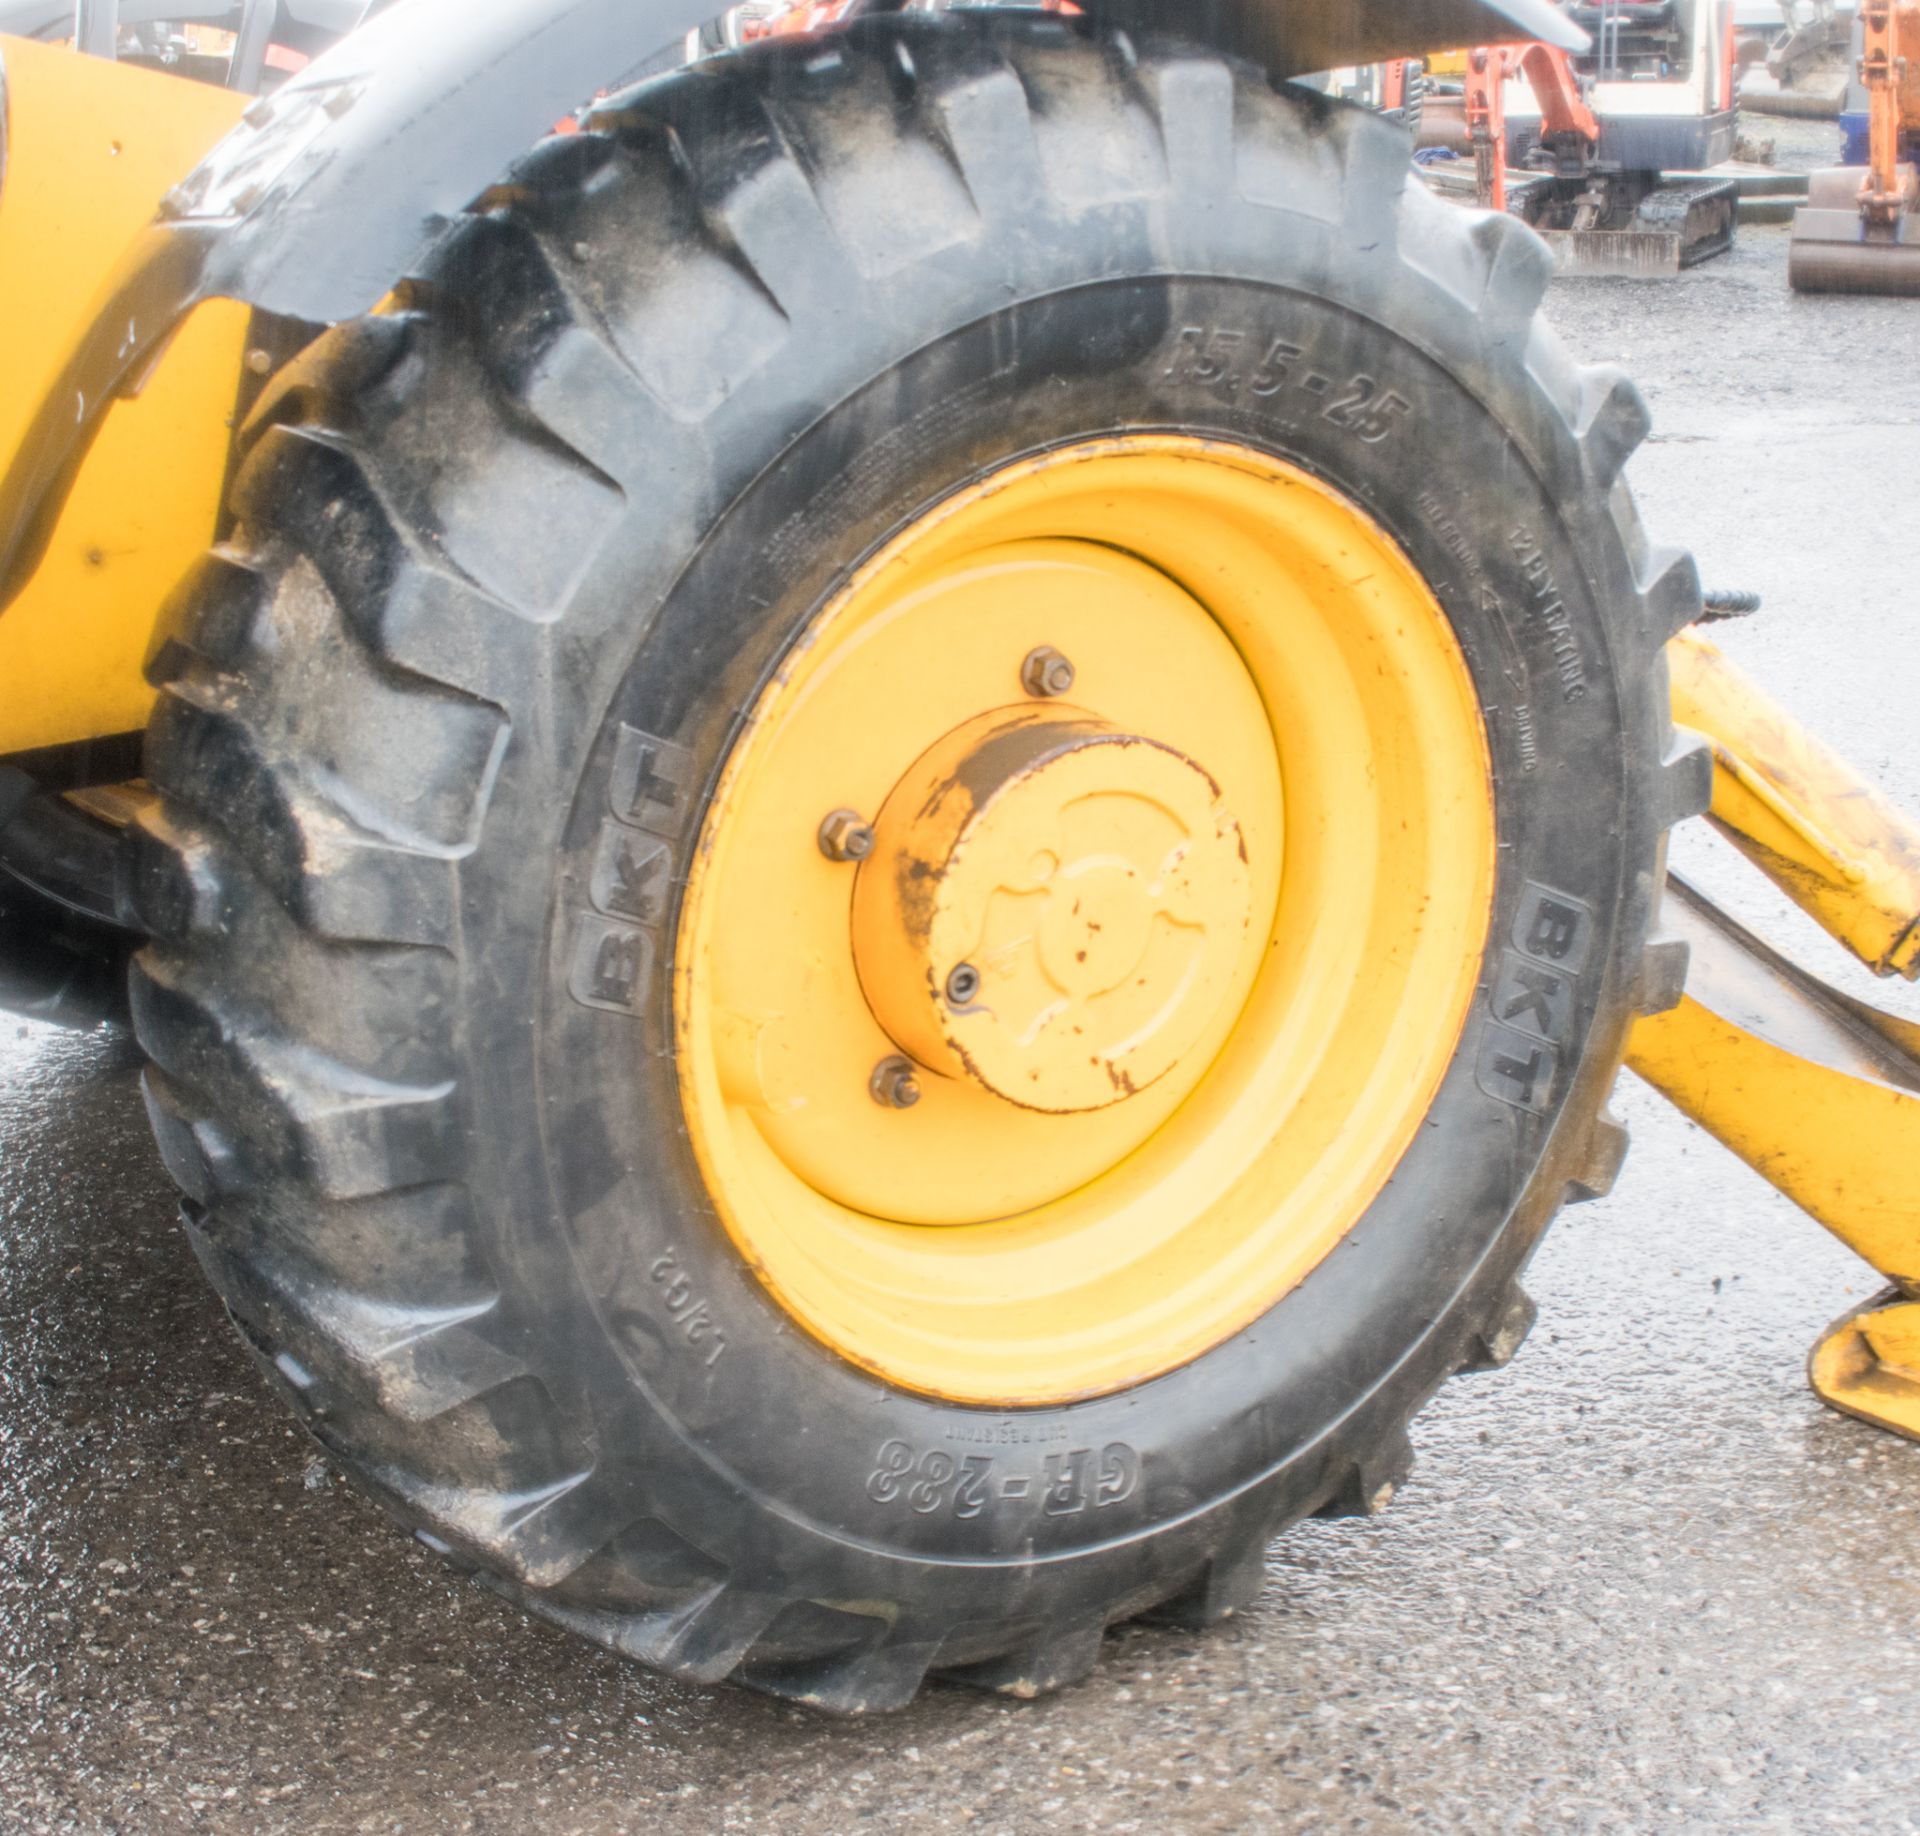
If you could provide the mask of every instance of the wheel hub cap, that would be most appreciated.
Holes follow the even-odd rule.
[[[957,728],[901,778],[879,817],[875,852],[861,868],[854,899],[854,949],[863,989],[876,1016],[902,1050],[935,1071],[971,1080],[1019,1107],[1058,1115],[1101,1109],[1138,1095],[1172,1068],[1207,1030],[1232,987],[1250,916],[1253,886],[1242,832],[1211,775],[1185,754],[1077,709],[1003,710]]]

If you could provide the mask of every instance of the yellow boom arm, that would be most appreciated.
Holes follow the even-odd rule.
[[[1843,995],[1777,954],[1681,882],[1671,881],[1666,920],[1693,948],[1685,996],[1675,1011],[1637,1023],[1628,1047],[1630,1066],[1891,1280],[1887,1293],[1830,1329],[1813,1354],[1810,1377],[1824,1400],[1847,1412],[1920,1440],[1920,1028]],[[1708,736],[1715,755],[1714,824],[1856,956],[1880,974],[1920,974],[1920,828],[1868,786],[1696,634],[1687,633],[1672,646],[1674,717]]]

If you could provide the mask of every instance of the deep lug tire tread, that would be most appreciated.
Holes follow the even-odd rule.
[[[1215,57],[1042,20],[958,30],[874,22],[809,53],[809,84],[775,86],[771,57],[736,59],[613,99],[585,133],[530,154],[385,317],[331,332],[268,391],[245,432],[237,533],[189,581],[156,649],[151,775],[166,800],[133,849],[132,898],[155,934],[135,985],[151,1112],[200,1257],[250,1345],[321,1442],[429,1545],[478,1568],[508,1597],[617,1651],[698,1683],[731,1678],[840,1712],[897,1706],[943,1668],[941,1639],[885,1612],[756,1591],[649,1504],[582,1430],[579,1404],[543,1381],[461,1187],[457,1015],[459,864],[476,848],[513,726],[514,685],[566,666],[568,592],[649,473],[650,429],[685,430],[893,285],[963,297],[987,225],[1006,294],[1049,285],[1047,221],[1060,214],[1157,212],[1172,241],[1230,160],[1241,190],[1333,278],[1345,258],[1421,293],[1442,337],[1462,350],[1517,347],[1510,371],[1559,410],[1566,450],[1531,455],[1574,492],[1605,498],[1641,582],[1619,637],[1657,673],[1659,645],[1697,610],[1698,580],[1687,557],[1649,548],[1616,479],[1648,425],[1644,403],[1617,372],[1577,369],[1535,320],[1552,262],[1514,219],[1455,213],[1407,183],[1405,138],[1375,118],[1271,87]],[[947,1666],[960,1680],[1022,1696],[1061,1686],[1092,1667],[1106,1622],[1146,1610],[1196,1625],[1244,1608],[1260,1590],[1268,1541],[1315,1500],[1223,1505],[1099,1616],[1010,1618],[1000,1655]],[[1401,1411],[1364,1411],[1326,1458],[1322,1515],[1381,1509],[1411,1461]],[[1532,1317],[1508,1270],[1445,1324],[1454,1369],[1504,1364]],[[435,401],[459,388],[490,403],[491,471],[431,467]],[[516,552],[496,540],[491,491],[537,491],[556,507],[551,553]],[[1660,820],[1670,824],[1704,806],[1700,755],[1677,751],[1661,777]],[[608,220],[654,226],[617,262],[598,245]],[[1671,948],[1657,943],[1643,998],[1678,986]],[[1615,1145],[1603,1122],[1577,1181],[1592,1184]],[[358,982],[365,999],[333,1012],[320,992]],[[371,709],[362,728],[337,730],[347,705]],[[658,333],[695,317],[677,350]]]

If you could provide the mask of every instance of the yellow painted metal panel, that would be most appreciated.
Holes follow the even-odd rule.
[[[1809,1377],[1817,1392],[1836,1409],[1920,1442],[1920,1306],[1896,1286],[1837,1322],[1818,1343],[1809,1361]]]
[[[0,754],[139,728],[152,701],[140,668],[163,597],[214,533],[247,322],[246,308],[219,301],[204,307],[185,326],[138,398],[114,407],[32,582],[0,619]],[[235,122],[247,99],[231,92],[9,37],[1,41],[11,100],[11,149],[0,222],[0,454],[11,455],[106,279],[159,200]]]
[[[1893,1086],[1853,1067],[1827,1062],[1783,1044],[1690,996],[1672,1013],[1636,1023],[1627,1061],[1682,1109],[1869,1261],[1910,1281],[1920,1281],[1920,1094]]]
[[[1673,1011],[1637,1021],[1629,1040],[1628,1062],[1633,1069],[1894,1283],[1888,1295],[1830,1329],[1813,1355],[1809,1372],[1817,1392],[1836,1407],[1920,1440],[1920,1213],[1920,1030],[1833,990],[1766,947],[1690,889],[1670,883],[1666,923],[1692,951],[1685,999]]]
[[[1810,1359],[1811,1383],[1833,1407],[1920,1440],[1920,1027],[1843,995],[1763,945],[1695,892],[1672,882],[1666,920],[1692,951],[1685,997],[1675,1010],[1637,1022],[1627,1052],[1632,1068],[1896,1284],[1885,1296],[1830,1328]],[[1712,823],[1836,939],[1879,974],[1920,974],[1920,827],[1805,730],[1695,631],[1670,645],[1674,719],[1710,738],[1715,758]]]
[[[1716,827],[1826,929],[1879,974],[1920,975],[1920,827],[1775,703],[1697,632],[1686,632],[1669,647],[1674,720],[1709,737],[1716,756],[1711,816]]]

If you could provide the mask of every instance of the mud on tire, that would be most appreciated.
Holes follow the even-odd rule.
[[[1705,757],[1672,749],[1660,647],[1699,605],[1691,561],[1644,540],[1620,474],[1646,416],[1619,374],[1575,367],[1536,318],[1551,259],[1521,224],[1444,207],[1409,183],[1407,139],[1392,125],[1180,45],[1133,41],[1068,20],[892,19],[698,66],[611,100],[588,133],[542,144],[484,200],[389,312],[333,331],[275,383],[245,431],[235,533],[181,589],[160,654],[148,769],[165,802],[136,837],[133,882],[153,939],[134,977],[151,1112],[198,1254],[251,1346],[318,1440],[409,1526],[533,1610],[682,1678],[741,1681],[844,1711],[902,1704],[932,1672],[1028,1695],[1084,1674],[1109,1623],[1148,1610],[1205,1622],[1253,1597],[1269,1539],[1303,1514],[1377,1509],[1407,1465],[1406,1423],[1449,1373],[1506,1360],[1531,1316],[1515,1276],[1562,1199],[1605,1191],[1625,1144],[1603,1109],[1632,1011],[1676,998],[1676,955],[1649,940],[1665,828],[1706,801]],[[717,1228],[679,1117],[671,1004],[676,880],[736,722],[813,610],[895,529],[988,466],[1046,447],[1140,426],[1243,440],[1328,478],[1394,534],[1453,620],[1486,705],[1502,854],[1485,988],[1419,1142],[1338,1254],[1247,1331],[1169,1376],[1094,1402],[992,1415],[889,1389],[797,1332]],[[1001,1500],[969,1522],[899,1511],[870,1482],[881,1447],[939,1448],[959,1431],[1019,1456],[1124,1447],[1141,1479],[1100,1521]],[[612,785],[658,784],[651,825],[676,859],[650,923],[597,912],[590,877]],[[1355,440],[1310,387],[1256,397],[1205,353],[1284,334],[1318,379],[1383,378],[1406,407],[1394,439]],[[1551,1041],[1506,1030],[1492,1008],[1503,962],[1548,903],[1578,932],[1581,965]],[[664,1259],[725,1330],[725,1356],[690,1346],[651,1271]]]

